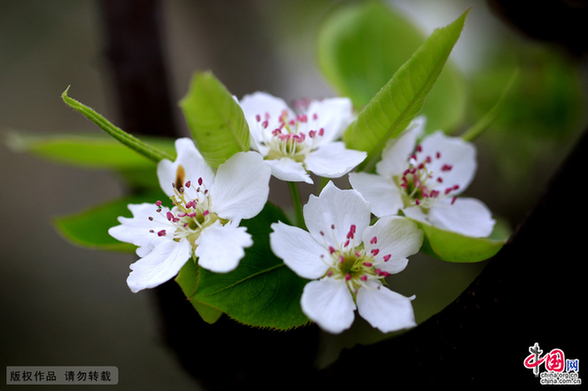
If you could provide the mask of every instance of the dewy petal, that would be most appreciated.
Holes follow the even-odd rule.
[[[356,296],[358,313],[374,327],[385,333],[396,331],[416,326],[411,300],[404,296],[390,290],[382,286],[380,282],[370,281],[358,290],[357,297]]]
[[[118,220],[121,224],[110,228],[107,232],[114,238],[122,242],[130,243],[138,247],[136,252],[141,258],[151,252],[158,242],[167,239],[154,234],[149,234],[149,230],[153,230],[154,232],[158,232],[164,229],[169,229],[169,222],[160,214],[155,212],[157,207],[153,204],[149,203],[144,203],[140,204],[129,204],[128,207],[133,214],[133,218],[119,217]],[[168,208],[162,207],[162,212],[164,216]],[[152,216],[152,220],[148,219]]]
[[[303,208],[303,213],[306,225],[308,230],[317,242],[321,243],[325,240],[328,245],[338,248],[340,244],[345,242],[348,233],[352,224],[356,226],[356,235],[361,236],[364,230],[369,226],[370,220],[370,206],[356,190],[339,190],[330,180],[318,197],[311,195],[308,202]]]
[[[174,162],[164,159],[159,162],[157,168],[157,173],[162,190],[169,196],[175,195],[171,184],[176,182],[178,166],[182,165],[185,175],[185,181],[189,180],[193,182],[201,178],[208,187],[214,182],[214,172],[206,163],[196,148],[193,141],[188,138],[180,138],[175,141],[175,145],[177,153],[177,157]]]
[[[430,210],[428,214],[428,221],[435,226],[450,231],[456,232],[466,236],[475,237],[486,237],[490,235],[494,227],[495,221],[492,217],[492,213],[484,203],[474,198],[470,198],[458,197],[452,205],[452,200],[448,199],[443,199],[436,203]]]
[[[250,234],[246,232],[246,227],[239,227],[236,223],[230,222],[224,225],[224,226],[218,221],[212,225],[203,229],[199,237],[196,242],[196,249],[195,254],[198,258],[198,264],[202,267],[208,270],[219,273],[225,273],[233,270],[238,266],[240,261],[245,255],[244,249],[253,245],[253,241]]]
[[[451,194],[459,194],[467,188],[473,179],[477,170],[476,151],[474,144],[468,142],[458,137],[451,137],[447,136],[441,131],[437,131],[423,140],[421,144],[422,151],[421,156],[435,156],[437,152],[441,153],[441,159],[432,159],[429,169],[435,174],[443,172],[443,183],[450,186],[459,185],[459,190]],[[450,171],[442,172],[442,166],[447,165],[452,167]]]
[[[307,317],[318,324],[321,328],[330,333],[337,334],[350,327],[354,319],[354,311],[356,307],[351,294],[344,280],[340,279],[333,279],[328,277],[317,281],[312,281],[305,285],[301,299],[301,306],[302,310]]]
[[[318,279],[325,275],[329,267],[326,263],[322,261],[321,255],[325,258],[329,256],[328,250],[323,247],[312,238],[311,234],[297,227],[290,226],[280,222],[271,224],[273,231],[270,235],[270,245],[273,252],[277,257],[281,258],[288,267],[301,277],[309,279]]]
[[[424,130],[425,121],[425,117],[421,116],[414,119],[404,132],[400,134],[397,138],[388,140],[382,152],[382,159],[376,165],[376,172],[381,175],[387,178],[402,174],[408,166],[408,157],[413,153],[416,146],[417,139]]]
[[[327,144],[320,145],[316,150],[312,151],[306,155],[304,162],[305,168],[317,175],[328,178],[339,178],[348,173],[367,157],[367,152],[346,149],[344,142],[334,142]]]
[[[158,243],[156,247],[146,256],[133,263],[130,267],[132,271],[127,278],[127,283],[132,292],[136,293],[141,290],[155,287],[173,278],[191,256],[192,250],[191,244],[186,240],[182,240],[178,242],[170,239],[166,239]]]
[[[286,157],[282,157],[284,158],[272,160],[265,160],[265,163],[270,166],[272,175],[280,180],[290,182],[305,182],[309,184],[313,184],[313,181],[305,169],[303,164]]]
[[[324,134],[321,140],[321,145],[331,142],[341,137],[343,132],[351,123],[354,119],[353,108],[352,102],[349,98],[339,97],[320,100],[316,100],[311,102],[306,113],[310,116],[317,115],[316,126],[315,130],[324,129]]]
[[[408,261],[407,257],[416,253],[420,250],[423,240],[423,233],[415,223],[403,217],[397,216],[387,216],[379,219],[374,225],[367,228],[363,234],[363,242],[366,246],[366,252],[370,253],[372,249],[379,249],[378,253],[375,257],[379,268],[389,273],[397,273],[405,269]],[[370,239],[377,236],[377,243],[373,243]],[[385,257],[390,255],[390,258],[384,262]]]
[[[212,212],[217,213],[220,217],[232,220],[248,219],[257,215],[263,208],[268,199],[271,170],[264,162],[262,156],[255,152],[241,152],[235,154],[218,167],[217,173],[214,183],[210,189],[210,196],[212,200]]]
[[[349,173],[349,180],[352,188],[360,192],[364,199],[370,203],[372,213],[379,217],[389,215],[396,215],[403,205],[402,195],[400,189],[393,180],[382,176],[360,172],[361,173]]]

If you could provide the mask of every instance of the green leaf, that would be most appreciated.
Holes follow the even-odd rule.
[[[322,24],[317,38],[317,55],[319,66],[323,74],[340,95],[349,97],[358,109],[363,108],[391,78],[394,74],[411,56],[425,40],[424,34],[410,21],[388,4],[377,1],[355,3],[347,3],[335,8]],[[449,129],[459,125],[465,116],[467,103],[464,77],[451,62],[447,62],[436,83],[424,104],[422,112],[427,116],[427,123],[430,129]]]
[[[302,312],[299,304],[303,287],[308,281],[299,277],[287,267],[272,252],[269,244],[270,224],[279,220],[287,222],[285,215],[276,207],[268,203],[262,212],[255,218],[241,222],[253,237],[254,245],[246,250],[246,255],[240,262],[239,268],[227,274],[215,273],[202,269],[198,271],[199,277],[197,282],[182,275],[179,281],[185,293],[194,292],[188,296],[193,304],[198,303],[223,312],[236,321],[250,326],[286,330],[308,323],[308,319]],[[188,270],[182,270],[182,274],[190,271],[194,274],[194,269],[190,266]],[[190,281],[192,285],[186,286],[186,281]]]
[[[11,132],[8,136],[8,145],[15,151],[28,152],[55,162],[87,168],[126,170],[134,170],[142,168],[155,169],[155,162],[132,150],[111,138],[100,135],[96,136],[76,135],[69,134],[45,136],[35,135],[28,135],[17,132]],[[176,155],[173,140],[151,137],[145,139],[152,145],[172,156]]]
[[[370,169],[376,162],[387,140],[392,137],[397,137],[419,113],[423,106],[424,101],[437,79],[442,70],[453,47],[457,41],[464,25],[469,10],[461,15],[458,19],[446,27],[435,30],[406,63],[403,64],[389,81],[363,109],[359,114],[357,120],[345,131],[344,140],[348,148],[366,151],[368,155],[367,159],[360,165],[359,170]]]
[[[242,110],[234,98],[221,82],[217,80],[213,74],[208,72],[194,74],[188,94],[181,100],[180,104],[197,148],[205,160],[212,168],[216,168],[235,153],[250,150],[249,129]]]
[[[492,257],[501,249],[506,240],[467,237],[458,233],[447,231],[419,221],[413,220],[424,232],[424,241],[421,250],[424,253],[440,260],[459,263],[473,263],[483,261]]]
[[[158,199],[168,198],[161,192],[153,192],[140,195],[136,195],[120,198],[72,215],[58,217],[54,219],[53,223],[55,227],[62,236],[73,244],[83,247],[95,249],[122,252],[133,252],[136,247],[127,243],[120,242],[112,237],[108,233],[108,229],[119,224],[118,219],[119,216],[128,217],[132,217],[132,213],[128,210],[128,204],[137,204],[145,202],[155,203]]]
[[[153,146],[148,144],[125,132],[111,123],[102,116],[87,106],[71,98],[67,94],[69,87],[62,93],[62,98],[65,103],[92,121],[104,131],[124,145],[153,161],[158,162],[163,159],[173,159],[169,154]]]
[[[199,268],[191,258],[182,268],[175,279],[188,299],[192,304],[203,319],[205,321],[210,324],[214,323],[222,316],[223,312],[207,305],[194,300],[193,295],[198,284]]]
[[[497,118],[502,111],[505,101],[513,86],[519,78],[519,70],[517,67],[508,81],[504,90],[495,105],[481,118],[478,121],[462,134],[461,138],[469,142],[473,142],[478,137],[487,129],[488,129]]]

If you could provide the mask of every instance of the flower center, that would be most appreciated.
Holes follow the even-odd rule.
[[[284,110],[280,115],[278,119],[279,125],[269,133],[267,131],[269,124],[270,114],[266,113],[263,117],[257,114],[256,119],[259,125],[262,129],[263,140],[260,142],[270,150],[264,158],[268,160],[280,159],[284,157],[290,158],[298,162],[303,162],[306,155],[316,147],[319,140],[324,134],[324,129],[312,130],[318,118],[316,113],[311,115],[310,117],[306,114],[297,115],[291,119],[288,111]]]
[[[156,233],[160,236],[171,236],[175,241],[179,241],[185,238],[192,244],[192,249],[196,248],[195,242],[199,237],[203,229],[218,221],[225,225],[228,221],[220,218],[216,213],[210,212],[211,204],[211,200],[208,194],[208,190],[203,182],[202,178],[198,178],[198,187],[195,189],[190,181],[183,182],[183,168],[180,164],[177,171],[177,179],[172,185],[175,194],[170,197],[174,206],[172,210],[165,213],[165,216],[171,226],[169,231],[164,229]],[[157,200],[156,204],[158,213],[162,212],[161,206],[162,202]],[[148,219],[152,220],[152,216]]]
[[[360,287],[364,286],[368,280],[382,280],[389,275],[387,272],[383,271],[377,267],[382,261],[376,261],[375,256],[379,254],[380,250],[373,245],[377,244],[377,237],[373,237],[370,241],[371,249],[369,252],[365,249],[365,245],[355,240],[356,229],[356,225],[351,225],[346,237],[346,241],[337,247],[329,246],[329,258],[322,257],[324,261],[330,266],[326,274],[327,277],[345,280],[354,297]],[[383,256],[383,262],[387,262],[392,255]],[[335,228],[332,224],[331,229],[334,233]],[[320,233],[324,236],[324,232]]]
[[[449,196],[453,197],[452,203],[455,202],[456,197],[452,194],[459,189],[459,185],[455,184],[449,186],[445,183],[444,176],[454,168],[449,164],[440,164],[436,162],[435,166],[440,166],[439,172],[433,172],[431,169],[432,163],[441,159],[441,152],[437,151],[434,156],[427,155],[423,155],[420,144],[416,149],[415,153],[408,158],[409,166],[401,175],[395,177],[396,182],[403,190],[403,199],[405,208],[416,205],[426,209],[430,208],[440,198]]]

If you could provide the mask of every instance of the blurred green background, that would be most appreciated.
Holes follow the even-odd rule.
[[[154,301],[149,291],[133,294],[124,283],[135,256],[87,250],[70,245],[51,226],[52,218],[78,212],[121,195],[125,190],[113,174],[54,164],[25,153],[16,153],[2,144],[0,148],[0,199],[2,203],[3,233],[0,237],[0,365],[110,365],[120,368],[120,389],[194,389],[197,385],[184,373],[162,341]],[[509,228],[514,229],[538,200],[539,195],[585,125],[585,71],[561,51],[519,35],[491,12],[485,1],[396,0],[387,3],[409,26],[413,24],[425,38],[436,27],[447,25],[469,7],[473,7],[451,59],[458,81],[444,88],[449,100],[459,96],[449,118],[446,131],[459,134],[480,119],[497,101],[514,69],[522,71],[498,118],[476,142],[479,152],[478,176],[465,194],[483,200]],[[164,41],[174,99],[178,102],[186,93],[193,70],[209,69],[238,97],[261,89],[287,99],[331,97],[339,92],[321,73],[316,43],[322,23],[330,17],[333,6],[342,7],[348,2],[326,0],[210,2],[199,0],[168,0],[163,2]],[[96,134],[98,128],[64,105],[59,96],[70,85],[70,94],[116,123],[118,114],[110,67],[105,59],[103,25],[96,1],[88,0],[7,0],[0,2],[0,129],[46,135],[63,133]],[[418,255],[404,272],[390,278],[391,288],[407,295],[416,294],[415,309],[418,319],[426,318],[456,297],[485,264],[451,265]],[[332,358],[337,346],[345,346],[354,341],[367,342],[380,338],[359,321],[349,333],[324,339],[331,348],[323,353],[323,363]],[[284,206],[289,200],[286,185],[273,181],[271,200]],[[419,38],[400,39],[394,51],[410,57],[409,43]],[[189,134],[178,107],[174,108],[185,135]],[[301,187],[304,198],[314,189]]]

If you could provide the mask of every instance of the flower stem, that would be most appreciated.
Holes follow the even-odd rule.
[[[296,182],[288,182],[289,187],[292,200],[295,212],[296,220],[296,226],[305,229],[304,217],[303,215],[302,204],[300,198],[300,194]]]

